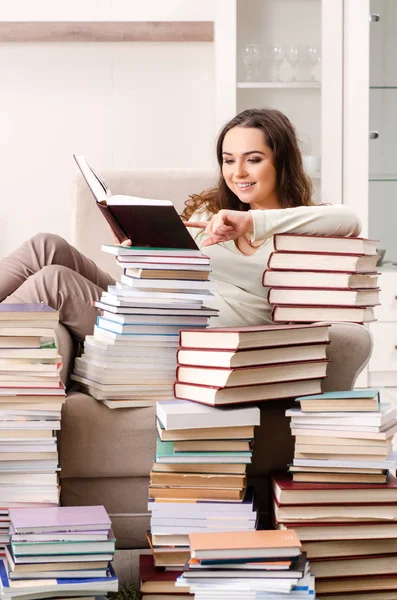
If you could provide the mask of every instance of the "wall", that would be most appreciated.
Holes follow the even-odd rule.
[[[0,128],[2,143],[0,147],[0,162],[2,166],[2,199],[0,203],[0,256],[6,254],[37,231],[52,231],[72,240],[73,181],[76,171],[72,153],[84,154],[97,170],[112,168],[118,169],[164,167],[183,167],[204,168],[213,166],[214,142],[214,96],[213,43],[14,43],[0,44],[1,96]],[[49,1],[14,0],[0,3],[0,20],[212,20],[213,0],[197,3],[193,0],[164,0],[140,2],[121,0]]]
[[[397,114],[396,107],[397,99],[396,62],[397,41],[395,33],[397,21],[397,3],[393,0],[371,0],[371,12],[380,14],[382,19],[377,23],[372,23],[370,27],[370,84],[373,89],[370,90],[370,108],[369,129],[379,131],[379,138],[369,141],[369,168],[370,172],[369,195],[369,236],[379,240],[379,248],[387,249],[386,260],[397,261],[397,238],[396,234],[397,212],[396,196],[397,190],[396,142],[397,130]]]

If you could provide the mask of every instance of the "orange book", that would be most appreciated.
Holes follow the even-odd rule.
[[[254,558],[261,557],[266,558],[291,557],[298,556],[301,551],[301,544],[294,530],[281,531],[279,530],[262,530],[258,531],[245,531],[239,532],[237,536],[235,532],[213,532],[193,533],[189,534],[189,540],[192,558],[202,559],[219,558]]]

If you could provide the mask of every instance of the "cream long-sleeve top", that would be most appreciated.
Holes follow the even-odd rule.
[[[358,236],[361,229],[359,219],[349,207],[342,205],[317,205],[282,209],[260,210],[252,210],[254,229],[251,237],[252,241],[265,241],[252,255],[245,255],[237,247],[234,240],[202,248],[207,235],[203,231],[191,227],[189,231],[204,254],[210,257],[211,272],[210,279],[216,283],[215,300],[208,305],[219,310],[219,316],[212,319],[210,326],[236,326],[257,325],[271,323],[271,307],[267,301],[268,289],[262,286],[262,277],[270,255],[273,251],[273,236],[278,233],[288,233],[340,236]],[[213,214],[206,210],[201,212],[197,211],[190,217],[191,221],[208,221]]]

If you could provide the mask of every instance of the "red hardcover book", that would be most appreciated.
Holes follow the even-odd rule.
[[[285,233],[275,234],[273,241],[275,251],[302,252],[326,252],[340,254],[364,255],[377,256],[377,251],[376,247],[378,240],[373,240],[361,237],[329,236],[323,235],[319,236],[307,234]]]
[[[199,349],[240,350],[245,349],[295,345],[329,341],[328,325],[319,324],[307,325],[287,325],[270,325],[241,327],[200,329],[185,329],[180,332],[179,345],[184,348]]]
[[[380,304],[379,299],[379,288],[361,289],[351,289],[340,290],[336,288],[320,288],[310,287],[303,289],[295,287],[280,287],[278,288],[269,288],[268,292],[267,299],[270,304],[283,305],[308,306],[323,306],[360,307],[375,306]]]
[[[275,497],[280,505],[325,504],[356,504],[397,502],[397,478],[390,474],[387,483],[383,484],[338,484],[298,483],[292,481],[292,476],[288,473],[277,473],[272,476],[272,484]]]
[[[139,555],[139,565],[140,589],[141,593],[156,594],[188,594],[190,589],[188,586],[184,587],[176,587],[176,579],[182,575],[182,571],[175,571],[173,570],[167,571],[161,568],[156,568],[154,565],[153,555]]]
[[[323,359],[318,361],[301,361],[289,363],[261,365],[235,368],[231,369],[225,368],[178,366],[176,372],[176,378],[178,382],[193,384],[215,386],[220,388],[233,387],[239,387],[245,385],[265,384],[302,379],[316,379],[320,377],[325,377],[329,360]]]
[[[320,289],[329,288],[341,290],[352,289],[373,289],[378,287],[378,278],[381,273],[377,272],[368,274],[364,273],[338,272],[331,272],[307,270],[303,271],[292,268],[288,270],[277,270],[268,268],[263,272],[262,282],[262,286],[275,288],[292,287],[299,289],[315,288]]]
[[[174,385],[174,394],[176,399],[188,400],[212,406],[238,404],[252,402],[293,398],[300,395],[321,393],[321,379],[308,379],[304,380],[290,381],[269,384],[249,385],[234,387],[224,388],[176,382]],[[303,391],[313,389],[317,391]]]
[[[344,322],[365,323],[375,321],[374,311],[372,307],[362,307],[324,306],[274,305],[272,312],[271,317],[274,322],[292,322],[313,323],[319,321],[333,321]]]
[[[378,259],[378,255],[369,256],[365,255],[345,254],[334,254],[330,252],[282,252],[278,251],[270,254],[268,261],[267,267],[271,269],[286,270],[333,272],[368,273],[376,273],[376,266]]]

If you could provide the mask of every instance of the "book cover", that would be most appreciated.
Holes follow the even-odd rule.
[[[373,240],[361,237],[326,236],[328,235],[319,236],[307,234],[301,234],[281,233],[275,235],[273,241],[275,251],[304,252],[327,252],[347,254],[373,255],[377,255],[376,245],[378,240]]]
[[[88,164],[83,156],[73,155],[80,170],[96,201],[98,207],[116,236],[120,242],[130,239],[134,247],[171,248],[198,250],[197,245],[180,218],[172,202],[165,200],[152,200],[127,196],[121,196],[113,195],[105,182],[94,171]]]
[[[296,398],[296,402],[312,400],[325,400],[352,399],[352,400],[359,399],[370,399],[374,398],[379,397],[379,390],[373,389],[360,389],[356,390],[338,391],[328,392],[324,393],[315,395],[301,396]]]
[[[271,555],[274,550],[283,550],[288,551],[284,554],[292,557],[300,554],[301,544],[297,535],[293,530],[286,531],[272,530],[242,532],[238,535],[234,532],[198,532],[189,534],[189,540],[192,558],[200,558],[200,555],[209,555],[215,552],[219,552],[231,557],[235,551],[240,551],[244,554],[253,550],[266,551]]]
[[[96,506],[72,506],[68,507],[32,508],[10,509],[9,516],[16,533],[42,531],[70,531],[84,529],[89,531],[110,529],[111,525],[110,519],[104,507],[100,505]]]

